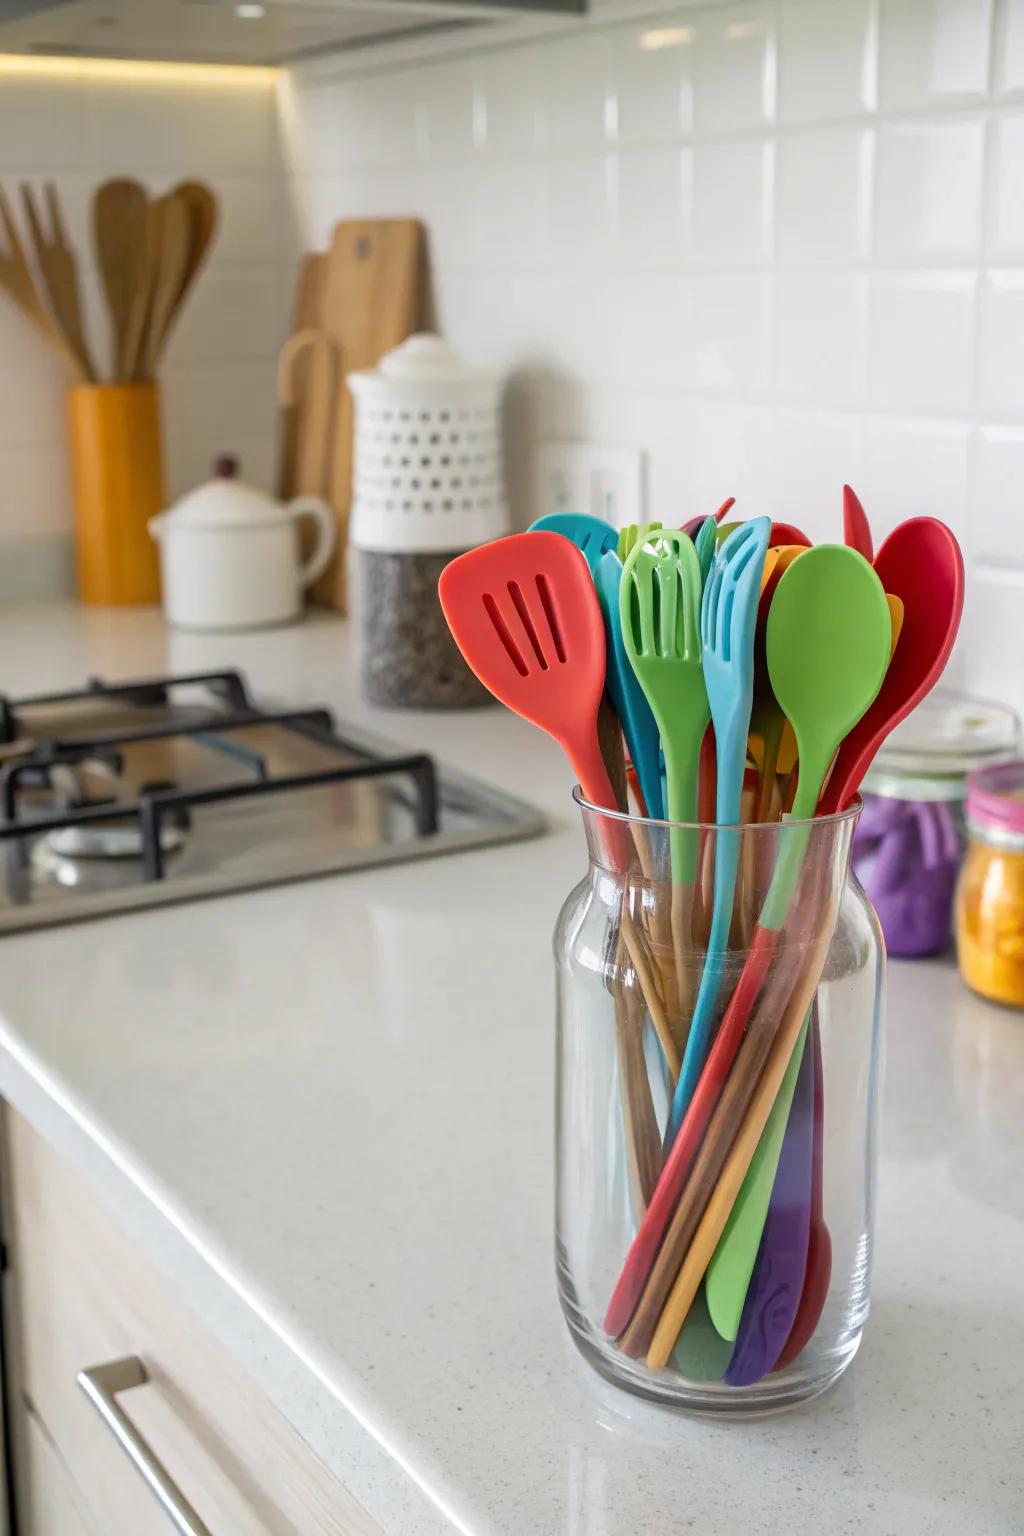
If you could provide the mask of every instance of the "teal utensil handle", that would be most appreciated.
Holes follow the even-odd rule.
[[[705,961],[680,1073],[675,1090],[665,1137],[666,1150],[671,1144],[683,1120],[706,1060],[711,1028],[721,987],[731,923],[741,834],[734,829],[740,818],[746,737],[730,723],[719,744],[716,801],[716,818],[719,824],[716,841],[712,926]]]
[[[622,565],[615,551],[607,551],[599,562],[594,578],[605,627],[607,646],[606,690],[621,724],[649,816],[659,820],[665,815],[661,776],[660,735],[652,711],[633,670],[623,641],[619,605]]]

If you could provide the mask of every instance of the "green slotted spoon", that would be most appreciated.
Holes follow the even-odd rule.
[[[658,725],[665,762],[667,813],[671,822],[694,823],[697,818],[700,747],[711,715],[704,682],[700,627],[702,585],[699,559],[691,538],[680,530],[660,530],[654,544],[637,543],[624,563],[620,587],[620,619],[625,650]],[[697,834],[674,827],[669,839],[673,882],[692,884],[696,872]]]

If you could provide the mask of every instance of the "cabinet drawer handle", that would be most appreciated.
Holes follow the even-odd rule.
[[[159,1502],[181,1536],[211,1536],[209,1529],[181,1493],[143,1436],[124,1412],[116,1400],[118,1394],[146,1384],[149,1378],[143,1362],[136,1356],[128,1356],[78,1372],[77,1382]]]

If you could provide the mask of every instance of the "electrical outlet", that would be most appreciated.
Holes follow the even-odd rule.
[[[642,450],[614,448],[581,442],[562,441],[541,443],[536,452],[533,518],[553,512],[580,512],[598,516],[618,528],[644,521],[644,454]]]

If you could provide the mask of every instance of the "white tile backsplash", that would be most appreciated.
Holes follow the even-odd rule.
[[[782,0],[780,11],[779,76],[779,115],[786,122],[819,122],[856,113],[874,106],[876,92],[873,0],[818,0],[814,5],[805,0]]]
[[[876,173],[875,252],[880,262],[953,263],[974,258],[979,246],[983,175],[984,125],[980,118],[888,125],[879,130]]]
[[[991,0],[880,0],[879,103],[884,110],[952,104],[982,98],[987,91],[993,6]]]
[[[1024,0],[682,0],[603,0],[581,31],[502,48],[479,47],[452,64],[374,73],[368,85],[292,76],[298,139],[319,169],[310,177],[292,156],[293,203],[312,207],[311,235],[342,215],[417,210],[415,186],[430,230],[441,321],[457,346],[513,378],[508,426],[514,514],[522,523],[535,513],[523,467],[540,437],[577,437],[645,450],[649,515],[674,523],[736,494],[742,509],[796,522],[815,538],[841,537],[841,484],[859,489],[879,540],[903,516],[932,513],[948,520],[999,600],[969,619],[958,665],[962,679],[1007,630],[1024,592],[1024,34]],[[353,95],[368,146],[354,179],[332,174],[305,116]],[[419,166],[432,180],[409,184],[408,116],[430,123],[439,112],[449,125]],[[1024,708],[1024,676],[1004,666],[1006,690]]]
[[[871,131],[858,128],[826,128],[784,136],[778,146],[777,250],[780,261],[787,264],[823,263],[847,265],[865,256],[869,239],[869,208],[866,194],[871,161]]]
[[[919,412],[940,415],[961,415],[969,410],[972,394],[972,348],[975,276],[969,273],[879,274],[872,278],[868,324],[868,397],[871,407],[906,413]]]
[[[981,357],[980,374],[980,398],[985,409],[995,414],[1024,418],[1024,270],[991,272],[983,281],[980,338]]]

